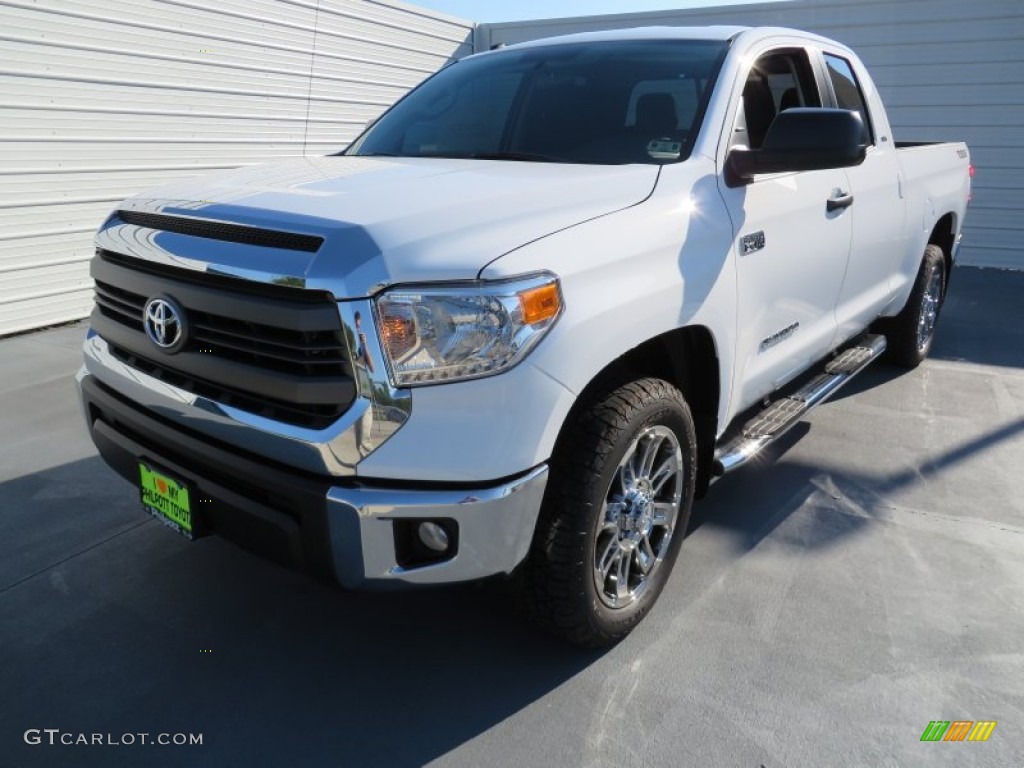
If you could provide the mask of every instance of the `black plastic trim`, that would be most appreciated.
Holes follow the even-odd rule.
[[[449,518],[395,518],[391,520],[397,564],[403,568],[410,569],[452,560],[459,552],[459,527],[456,520]],[[443,552],[437,552],[428,548],[420,540],[418,534],[419,525],[425,522],[432,522],[443,528],[448,537],[449,547]]]
[[[261,397],[297,405],[348,405],[355,399],[355,381],[346,375],[327,376],[300,376],[238,362],[219,355],[205,354],[200,351],[183,351],[173,355],[164,355],[142,334],[108,317],[96,308],[90,318],[90,325],[105,341],[151,362],[155,365],[227,389],[243,392],[252,397]]]
[[[90,271],[93,279],[143,297],[166,293],[171,295],[188,309],[200,308],[239,320],[298,331],[310,331],[339,330],[340,322],[336,306],[324,300],[313,306],[304,306],[288,300],[226,291],[219,287],[186,282],[148,273],[118,264],[100,255],[91,261]]]
[[[327,493],[333,483],[251,459],[243,452],[223,448],[215,441],[198,439],[133,406],[88,375],[81,381],[81,390],[91,436],[105,462],[131,482],[138,483],[137,461],[146,457],[197,490],[197,510],[203,528],[273,561],[332,581],[336,580],[327,514]]]
[[[294,302],[313,303],[334,302],[336,298],[329,291],[276,283],[259,282],[228,274],[219,273],[213,264],[203,271],[146,260],[99,248],[95,252],[96,257],[113,264],[138,272],[165,277],[178,281],[200,285],[207,288],[212,287],[222,288],[230,292],[261,296]]]
[[[116,214],[117,218],[126,223],[148,228],[203,238],[243,244],[315,253],[323,245],[323,238],[318,236],[253,227],[223,222],[218,222],[187,217],[136,211],[119,210]]]
[[[274,285],[256,284],[173,268],[99,250],[90,265],[95,284],[96,306],[91,316],[92,327],[126,363],[190,392],[276,420],[305,427],[322,428],[336,421],[355,400],[356,387],[338,307],[329,293]],[[187,328],[181,349],[171,351],[156,348],[144,331],[143,318],[146,301],[155,296],[167,297],[180,305],[183,327]]]

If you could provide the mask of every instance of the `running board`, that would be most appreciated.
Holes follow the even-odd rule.
[[[861,338],[826,364],[823,373],[815,377],[796,392],[773,402],[747,422],[736,436],[716,451],[712,474],[716,478],[736,469],[751,459],[769,444],[783,435],[809,411],[826,400],[883,353],[886,348],[886,338],[881,335],[869,335]]]

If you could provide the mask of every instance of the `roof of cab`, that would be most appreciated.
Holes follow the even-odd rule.
[[[693,40],[717,40],[726,41],[752,28],[740,26],[700,26],[688,27],[666,26],[642,27],[584,32],[545,38],[512,44],[507,47],[523,48],[568,43],[627,40],[668,39]]]

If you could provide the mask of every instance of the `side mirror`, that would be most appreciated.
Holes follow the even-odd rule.
[[[732,187],[748,182],[757,174],[816,170],[856,166],[863,162],[867,147],[863,144],[864,126],[858,112],[837,109],[793,108],[779,113],[771,124],[760,149],[733,149],[728,156],[726,166],[727,182]]]

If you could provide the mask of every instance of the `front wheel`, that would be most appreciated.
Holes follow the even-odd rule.
[[[887,337],[886,358],[892,363],[910,368],[916,367],[927,357],[932,346],[936,324],[945,296],[945,289],[949,278],[946,274],[944,254],[939,246],[933,244],[927,246],[910,296],[904,309],[897,316],[885,320],[881,328]]]
[[[551,463],[551,473],[531,551],[519,574],[520,597],[527,612],[544,627],[578,645],[594,647],[614,643],[629,633],[654,605],[670,573],[687,527],[695,489],[696,437],[692,415],[680,391],[661,379],[643,378],[611,390],[579,411],[567,426]]]

